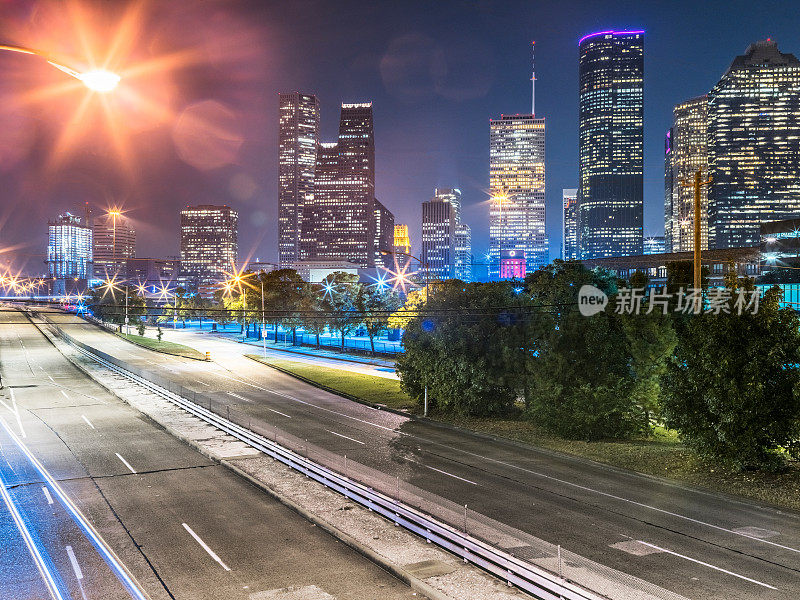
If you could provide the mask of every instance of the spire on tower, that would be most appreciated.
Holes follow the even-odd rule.
[[[532,107],[531,114],[535,116],[535,83],[536,79],[535,74],[535,41],[532,41],[531,46],[532,71],[532,75],[531,79],[532,83]]]

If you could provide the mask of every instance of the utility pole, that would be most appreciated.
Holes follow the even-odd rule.
[[[712,180],[710,176],[704,182],[702,179],[702,169],[698,169],[694,174],[692,185],[694,194],[693,211],[694,218],[693,221],[693,238],[694,242],[693,247],[693,287],[698,290],[701,289],[701,271],[702,267],[701,260],[701,190],[702,186],[710,184]],[[683,185],[688,188],[688,184],[684,181]]]

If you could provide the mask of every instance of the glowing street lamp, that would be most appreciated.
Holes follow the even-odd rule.
[[[54,67],[82,82],[91,91],[102,93],[107,93],[115,89],[121,80],[121,76],[105,69],[93,69],[82,73],[65,65],[59,63],[53,60],[44,53],[40,51],[22,47],[9,45],[0,45],[0,50],[38,56]]]

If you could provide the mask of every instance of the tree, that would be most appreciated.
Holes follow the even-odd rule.
[[[265,308],[275,326],[275,342],[278,342],[278,328],[281,323],[291,326],[294,332],[300,321],[298,313],[303,303],[303,299],[306,293],[307,284],[294,269],[279,269],[266,273],[262,272],[254,283],[259,289],[254,291],[254,299],[257,295],[260,312],[260,286],[263,282]]]
[[[401,304],[398,294],[391,289],[383,290],[376,285],[370,285],[361,287],[357,302],[357,309],[363,312],[362,321],[370,339],[371,353],[375,353],[374,339],[381,331],[387,327],[389,320],[389,311],[393,311],[399,308]]]
[[[329,322],[328,313],[331,309],[321,289],[321,285],[306,285],[299,307],[300,322],[304,330],[315,335],[317,348],[320,348],[320,336],[325,330]]]
[[[779,309],[781,293],[777,287],[767,292],[761,301],[758,312],[705,313],[687,318],[679,343],[662,379],[663,409],[667,425],[677,430],[686,443],[702,454],[743,469],[781,469],[787,455],[800,457],[797,441],[800,437],[800,318],[792,309]]]
[[[91,298],[89,304],[94,315],[102,321],[123,325],[125,320],[126,295],[127,297],[127,312],[130,322],[138,317],[145,316],[147,312],[145,299],[137,295],[135,287],[124,285],[120,287],[110,288],[104,286],[93,288],[90,292]]]
[[[323,295],[331,310],[331,316],[330,325],[341,334],[341,349],[345,350],[345,337],[359,325],[361,321],[357,306],[357,300],[364,285],[358,282],[358,275],[338,271],[329,275],[321,282]]]
[[[390,315],[388,322],[389,327],[395,329],[405,329],[410,320],[418,316],[425,304],[425,291],[424,289],[410,291],[403,306]]]

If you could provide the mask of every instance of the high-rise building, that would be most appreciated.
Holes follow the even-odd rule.
[[[53,293],[62,294],[75,287],[69,282],[81,281],[84,287],[87,279],[91,278],[93,254],[92,245],[92,230],[81,218],[70,213],[66,212],[48,223],[48,236],[47,259],[49,276],[54,279]]]
[[[207,289],[213,285],[218,284],[223,277],[223,272],[231,272],[236,266],[238,250],[238,212],[227,206],[201,205],[187,208],[181,211],[181,242],[180,246],[181,274],[181,283],[191,290]]]
[[[394,238],[393,242],[394,252],[404,254],[411,254],[411,244],[408,226],[403,224],[396,224],[394,228]]]
[[[456,226],[454,246],[454,277],[465,282],[471,282],[473,277],[473,264],[471,227],[465,223],[458,223]]]
[[[317,152],[313,199],[305,204],[301,240],[301,260],[346,260],[367,268],[381,262],[381,251],[392,251],[393,217],[375,198],[375,154],[372,103],[342,104],[338,143],[319,143]]]
[[[492,194],[490,212],[489,279],[499,278],[500,254],[505,250],[521,250],[527,261],[527,270],[532,271],[549,263],[548,241],[545,229],[545,119],[529,114],[517,115],[501,115],[501,119],[490,119],[490,177],[489,186]]]
[[[123,279],[127,278],[126,264],[129,259],[135,258],[135,249],[136,236],[135,231],[131,226],[129,219],[115,209],[98,217],[94,217],[92,222],[93,240],[93,265],[94,277],[98,279],[107,279],[112,278]]]
[[[279,94],[279,128],[278,183],[279,261],[281,265],[296,262],[300,257],[300,250],[303,210],[305,204],[313,199],[315,169],[319,136],[320,109],[318,99],[313,95],[295,92]]]
[[[436,188],[433,199],[422,203],[422,252],[421,256],[423,272],[427,271],[429,278],[448,279],[455,278],[471,281],[471,233],[469,227],[461,222],[461,190],[454,188]]]
[[[575,260],[579,258],[577,243],[578,238],[577,225],[577,189],[562,189],[562,260]]]
[[[665,236],[650,236],[643,239],[643,255],[663,254],[667,251],[665,245]]]
[[[689,100],[675,106],[673,113],[674,124],[667,132],[665,140],[665,244],[667,252],[694,251],[694,191],[691,184],[697,171],[701,169],[703,180],[708,176],[708,123],[707,96],[703,95]],[[701,186],[701,250],[708,250],[707,186]]]
[[[375,265],[384,267],[393,265],[393,257],[390,255],[394,245],[394,215],[381,203],[375,198],[373,210],[374,216],[374,224],[373,253]]]
[[[708,158],[711,177],[708,200],[709,248],[724,248],[756,245],[760,242],[759,228],[761,223],[798,217],[800,213],[800,61],[792,54],[781,53],[774,41],[768,39],[750,45],[745,54],[737,57],[708,95]]]
[[[578,244],[582,259],[641,254],[643,239],[643,51],[644,32],[640,31],[604,31],[584,36],[579,42],[579,161]]]

